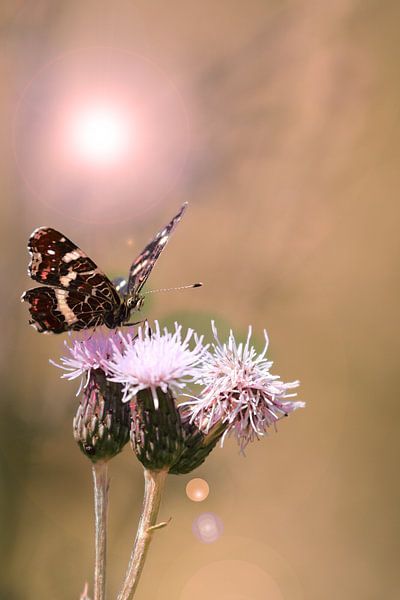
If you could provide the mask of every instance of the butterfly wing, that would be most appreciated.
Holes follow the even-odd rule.
[[[43,284],[68,289],[75,289],[81,291],[94,290],[96,296],[100,296],[119,303],[120,299],[112,283],[107,277],[87,255],[70,240],[54,229],[46,227],[40,227],[31,234],[28,243],[28,249],[31,255],[31,261],[28,267],[28,273],[31,278]]]
[[[91,294],[86,294],[75,289],[68,290],[46,286],[28,289],[22,296],[21,300],[30,303],[29,310],[32,317],[30,323],[41,333],[61,333],[70,330],[79,330],[91,328],[104,324],[104,320],[107,310],[112,310],[112,304],[107,302]]]
[[[180,210],[166,226],[158,232],[151,242],[147,245],[131,266],[128,279],[127,290],[129,294],[137,295],[140,291],[147,280],[153,268],[163,249],[166,245],[171,234],[180,220],[188,204],[184,203]]]
[[[28,249],[31,255],[31,261],[28,267],[28,273],[32,279],[47,285],[29,290],[23,294],[21,300],[30,303],[29,309],[32,317],[32,324],[41,332],[60,333],[69,329],[78,330],[104,324],[107,314],[116,312],[121,305],[122,301],[116,289],[106,276],[89,257],[70,240],[61,233],[51,228],[41,227],[34,231],[28,240]]]

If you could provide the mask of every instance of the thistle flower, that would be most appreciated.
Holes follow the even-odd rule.
[[[69,354],[60,358],[60,365],[51,360],[50,363],[66,371],[61,377],[71,380],[80,377],[81,379],[77,395],[83,391],[80,403],[73,421],[73,429],[74,437],[82,452],[93,462],[108,460],[120,452],[129,440],[130,418],[129,405],[122,405],[122,385],[107,380],[107,361],[111,356],[116,344],[120,344],[122,338],[115,333],[106,332],[100,328],[91,332],[86,331],[69,338],[64,342]]]
[[[188,329],[186,336],[182,338],[182,326],[175,323],[175,330],[172,334],[165,328],[161,330],[158,321],[155,321],[155,329],[151,329],[148,324],[138,329],[138,333],[135,339],[131,335],[121,336],[121,344],[113,343],[113,355],[106,362],[107,370],[110,380],[124,384],[124,394],[123,401],[130,401],[139,391],[149,389],[152,394],[155,409],[159,407],[159,400],[157,394],[157,388],[161,389],[164,394],[168,391],[180,392],[193,377],[199,362],[208,349],[203,344],[203,338],[195,336],[193,329]],[[189,343],[194,336],[194,347],[190,350]]]
[[[270,373],[272,362],[267,360],[268,338],[264,330],[265,346],[260,355],[250,343],[252,330],[249,326],[247,342],[237,344],[231,330],[227,343],[221,344],[214,322],[212,326],[215,342],[212,346],[212,351],[208,352],[197,372],[194,382],[204,386],[201,397],[184,403],[186,411],[191,415],[190,420],[202,431],[207,433],[219,423],[225,424],[226,428],[222,437],[221,444],[227,435],[235,435],[242,452],[248,443],[263,436],[271,425],[275,425],[280,418],[305,405],[303,402],[286,400],[298,394],[288,392],[299,385],[298,381],[285,383],[277,376]]]
[[[81,391],[88,383],[91,370],[102,369],[103,372],[108,373],[108,362],[116,347],[121,346],[123,339],[132,339],[131,333],[117,333],[99,328],[93,331],[85,331],[72,337],[71,335],[64,343],[69,355],[61,357],[60,364],[50,360],[51,364],[66,371],[61,377],[70,380],[80,377],[81,381],[76,395],[78,396]]]
[[[174,394],[181,391],[195,376],[197,368],[208,347],[203,345],[203,337],[198,338],[190,328],[183,337],[182,327],[176,323],[172,334],[165,327],[162,331],[159,324],[156,320],[153,330],[148,325],[138,330],[137,338],[125,337],[119,347],[114,347],[113,355],[107,362],[108,378],[124,386],[124,401],[131,400],[131,410],[132,416],[130,437],[132,447],[137,457],[146,468],[156,470],[167,469],[172,473],[185,473],[197,467],[205,458],[215,445],[214,441],[205,443],[205,435],[201,432],[182,415]],[[192,350],[189,345],[193,338]]]

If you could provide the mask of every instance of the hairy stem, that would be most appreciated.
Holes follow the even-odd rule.
[[[95,513],[95,558],[94,581],[94,600],[105,600],[106,567],[107,524],[108,492],[109,488],[108,467],[107,462],[97,462],[92,466],[94,489]]]
[[[147,553],[154,531],[168,523],[164,523],[157,525],[156,522],[162,494],[167,474],[167,470],[155,471],[144,469],[145,486],[143,506],[138,529],[134,545],[123,585],[117,600],[131,600],[133,597],[138,584],[141,573],[143,569]]]

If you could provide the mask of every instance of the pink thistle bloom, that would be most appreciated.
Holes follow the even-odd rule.
[[[68,355],[60,358],[60,365],[50,359],[51,364],[66,371],[61,377],[71,380],[80,377],[81,381],[77,394],[88,384],[91,370],[101,369],[108,375],[108,361],[111,357],[116,347],[120,346],[125,338],[131,338],[130,333],[118,334],[98,327],[95,331],[84,331],[64,341],[64,345],[68,351]]]
[[[148,324],[138,329],[138,336],[134,339],[130,336],[121,336],[121,345],[114,344],[113,356],[106,362],[110,380],[123,384],[124,388],[123,401],[130,401],[140,390],[151,389],[156,410],[159,405],[156,389],[160,388],[165,394],[168,388],[179,393],[195,375],[197,366],[202,357],[207,352],[207,346],[203,346],[203,337],[197,337],[192,329],[188,329],[186,336],[182,338],[182,326],[175,323],[175,330],[172,334],[165,328],[161,330],[158,321],[155,321],[155,328],[151,329]],[[194,336],[194,347],[190,350],[189,343]]]
[[[227,343],[221,344],[214,322],[211,323],[216,343],[212,345],[212,351],[208,352],[197,372],[195,382],[204,386],[201,397],[185,403],[185,410],[191,415],[190,419],[206,434],[217,423],[227,424],[221,445],[227,435],[235,435],[242,452],[248,443],[263,436],[271,425],[275,425],[280,418],[299,408],[304,407],[304,402],[285,400],[298,395],[289,391],[299,386],[299,381],[284,383],[279,377],[270,373],[270,369],[273,363],[266,358],[269,343],[266,331],[264,331],[265,343],[263,351],[259,354],[250,343],[252,330],[249,326],[247,342],[237,344],[231,330]]]

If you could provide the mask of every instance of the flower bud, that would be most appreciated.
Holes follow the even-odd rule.
[[[131,441],[132,447],[136,455],[145,468],[153,470],[168,469],[171,474],[183,474],[187,473],[201,465],[225,432],[226,426],[221,423],[217,424],[206,434],[199,430],[198,426],[190,421],[190,415],[187,409],[176,405],[176,400],[169,389],[165,394],[160,388],[156,388],[157,399],[154,398],[154,393],[150,389],[139,391],[132,406]]]
[[[90,370],[89,380],[83,391],[82,398],[73,422],[73,429],[74,437],[83,453],[93,462],[108,460],[120,452],[129,439],[130,415],[129,405],[122,403],[122,384],[108,381],[103,370],[99,368]]]
[[[182,429],[179,415],[172,392],[168,388],[165,393],[159,387],[153,391],[148,388],[138,392],[132,404],[132,418],[130,435],[132,447],[136,455],[145,468],[153,470],[159,470],[171,467],[180,456],[184,449],[183,440],[184,433]],[[157,394],[157,400],[153,397]]]
[[[213,426],[213,428],[206,434],[199,430],[196,424],[190,422],[190,417],[184,407],[178,408],[181,420],[181,424],[184,434],[184,449],[179,458],[172,466],[169,471],[172,474],[186,474],[190,472],[201,465],[214,448],[225,432],[226,425],[219,423]]]

